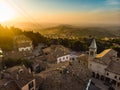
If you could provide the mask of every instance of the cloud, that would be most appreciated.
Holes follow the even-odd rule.
[[[109,5],[119,5],[120,4],[120,0],[106,0],[106,4]]]

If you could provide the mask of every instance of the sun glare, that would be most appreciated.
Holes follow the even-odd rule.
[[[13,19],[15,15],[15,11],[11,8],[13,7],[10,7],[6,2],[2,2],[1,0],[0,5],[0,22],[3,22],[8,21]]]

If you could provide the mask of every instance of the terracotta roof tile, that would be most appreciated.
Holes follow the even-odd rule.
[[[106,71],[107,71],[118,74],[120,75],[120,61],[111,61],[107,68],[106,67]]]
[[[5,73],[9,73],[12,77],[12,78],[20,88],[24,86],[31,81],[35,79],[34,78],[32,74],[30,73],[29,73],[28,69],[24,66],[15,66],[11,68],[10,68],[5,71]]]

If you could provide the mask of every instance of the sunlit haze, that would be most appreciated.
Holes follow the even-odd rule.
[[[120,0],[0,0],[0,22],[3,23],[8,23],[12,25],[13,24],[17,22],[23,22],[40,23],[51,23],[70,24],[109,24],[119,24],[120,22]]]
[[[1,0],[0,3],[0,22],[3,22],[11,20],[15,18],[15,11],[14,10],[8,3],[4,2]]]

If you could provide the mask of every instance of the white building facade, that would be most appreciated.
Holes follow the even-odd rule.
[[[76,60],[77,56],[78,55],[69,54],[67,55],[65,55],[57,58],[57,63],[68,61],[72,60]]]
[[[22,52],[23,51],[30,51],[34,48],[31,46],[27,46],[25,47],[20,47],[19,46],[18,51]]]

